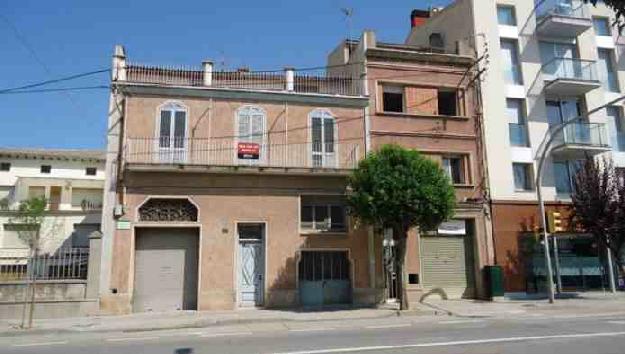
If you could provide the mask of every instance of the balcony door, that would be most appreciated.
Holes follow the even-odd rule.
[[[544,42],[540,42],[540,53],[545,73],[556,77],[557,78],[572,78],[581,77],[582,73],[581,63],[576,59],[578,58],[576,46],[574,44],[566,43]]]
[[[236,158],[239,164],[248,165],[256,165],[267,160],[268,149],[265,143],[265,113],[261,108],[252,106],[246,106],[238,110],[237,115],[237,145],[235,149]]]
[[[337,166],[336,149],[336,129],[334,117],[328,111],[314,111],[311,116],[311,149],[312,167],[320,167],[333,168]]]
[[[165,163],[186,162],[186,151],[187,142],[186,139],[186,109],[181,105],[174,103],[168,103],[161,108],[160,115],[158,137],[158,162]]]
[[[582,110],[580,101],[576,99],[564,99],[566,100],[548,101],[547,100],[546,105],[548,122],[551,128],[564,122],[579,116]],[[590,142],[590,129],[589,125],[582,121],[582,122],[572,124],[565,128],[562,133],[565,140],[565,142],[578,143],[586,143]]]

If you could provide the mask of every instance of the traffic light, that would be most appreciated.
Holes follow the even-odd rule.
[[[549,212],[547,213],[548,219],[548,231],[551,233],[563,232],[564,230],[562,218],[562,216],[560,212],[552,211],[554,212]]]

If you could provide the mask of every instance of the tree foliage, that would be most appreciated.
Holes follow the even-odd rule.
[[[452,216],[455,203],[454,190],[448,177],[435,162],[424,157],[416,151],[410,150],[394,145],[385,145],[377,152],[372,153],[362,160],[350,179],[349,184],[352,190],[348,197],[349,204],[354,215],[364,223],[385,228],[406,229],[416,226],[427,230],[432,229],[445,220]]]
[[[576,174],[573,182],[574,190],[571,196],[573,207],[573,221],[587,232],[592,234],[601,249],[609,249],[617,263],[623,269],[623,260],[619,257],[625,243],[625,182],[614,167],[612,161],[608,158],[597,160],[592,157],[588,156],[583,162]]]
[[[369,154],[359,165],[350,178],[349,185],[351,190],[348,197],[351,213],[362,223],[382,228],[392,228],[397,250],[395,262],[399,279],[398,283],[399,287],[398,292],[401,309],[406,309],[408,305],[404,288],[405,277],[403,273],[407,234],[411,228],[417,227],[421,230],[432,230],[445,220],[452,216],[455,205],[455,194],[449,178],[441,168],[433,161],[424,157],[416,151],[406,149],[396,145],[384,145],[379,151]]]
[[[26,200],[21,201],[14,215],[10,220],[10,224],[13,224],[18,230],[19,237],[28,244],[31,249],[35,249],[39,246],[38,244],[41,225],[46,214],[47,202],[45,198],[31,198]]]

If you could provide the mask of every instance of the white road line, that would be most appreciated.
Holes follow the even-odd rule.
[[[15,347],[27,347],[40,346],[57,345],[66,344],[69,342],[67,341],[53,341],[49,342],[42,342],[32,343],[14,344],[11,346]]]
[[[235,336],[242,336],[249,335],[253,334],[250,332],[229,332],[227,333],[206,333],[199,335],[202,337],[208,338],[213,337]]]
[[[608,321],[608,323],[614,324],[625,325],[625,321]]]
[[[150,340],[159,339],[159,337],[157,336],[149,336],[145,337],[129,337],[113,338],[109,338],[105,339],[106,341],[113,342],[132,341]]]
[[[322,328],[316,328],[298,329],[289,329],[289,332],[314,332],[331,330],[335,330],[336,328],[329,327],[326,327]]]
[[[369,326],[364,327],[367,329],[378,329],[393,328],[397,328],[410,327],[413,325],[408,323],[409,324],[403,324],[387,325]]]
[[[454,346],[495,343],[516,342],[538,340],[561,339],[588,338],[591,337],[608,337],[625,335],[625,332],[604,332],[600,333],[566,334],[539,336],[513,337],[496,338],[460,341],[440,342],[413,344],[379,346],[357,347],[352,347],[336,348],[316,350],[294,351],[290,352],[274,353],[275,354],[317,354],[340,353],[344,353],[364,351],[376,351],[398,349],[435,347]]]

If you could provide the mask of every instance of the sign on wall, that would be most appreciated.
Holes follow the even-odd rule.
[[[438,234],[443,235],[466,235],[466,220],[451,220],[441,223],[438,228]]]
[[[258,160],[260,153],[260,145],[256,143],[239,142],[237,146],[237,153],[239,159],[249,159]]]

